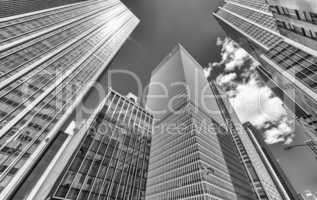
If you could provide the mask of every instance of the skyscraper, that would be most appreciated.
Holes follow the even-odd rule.
[[[139,21],[120,1],[114,0],[105,1],[89,1],[64,7],[57,7],[52,9],[6,18],[0,19],[0,144],[0,199],[6,199],[14,192],[55,137],[65,121],[70,115],[74,109],[98,78],[105,70],[111,60],[136,26]]]
[[[110,89],[106,97],[84,126],[78,129],[77,134],[83,135],[83,138],[73,151],[72,153],[68,152],[61,156],[58,160],[64,160],[64,157],[68,157],[68,163],[61,164],[57,163],[55,168],[51,169],[51,173],[43,183],[39,191],[34,197],[40,200],[46,192],[50,191],[48,196],[53,200],[72,199],[84,200],[93,199],[125,199],[138,200],[145,199],[145,193],[150,152],[153,117],[141,107],[128,97],[123,96],[111,89]],[[57,174],[58,170],[61,173]]]
[[[210,82],[211,89],[217,98],[218,105],[225,120],[227,124],[229,130],[237,147],[242,161],[247,171],[252,183],[252,185],[257,195],[257,199],[262,200],[291,200],[291,199],[295,200],[297,198],[292,198],[292,195],[288,193],[280,183],[278,179],[275,175],[271,173],[271,165],[268,165],[264,159],[263,161],[261,152],[257,150],[258,148],[257,144],[253,142],[253,138],[246,132],[226,96],[224,95],[225,93],[220,90],[214,82]]]
[[[152,73],[150,85],[146,103],[146,107],[154,116],[155,122],[152,140],[148,180],[146,194],[146,199],[151,200],[193,199],[250,200],[257,199],[253,190],[245,168],[241,161],[239,153],[229,132],[214,95],[204,75],[201,67],[181,45],[178,45],[157,67]]]
[[[299,199],[297,192],[295,190],[285,174],[279,163],[278,163],[270,149],[264,140],[263,135],[260,134],[250,122],[246,122],[248,123],[243,124],[243,126],[246,131],[256,150],[256,151],[261,158],[262,162],[264,163],[277,187],[281,192],[282,193],[286,192],[289,196],[290,199]]]
[[[277,6],[271,6],[264,0],[229,0],[213,14],[219,23],[230,37],[237,42],[255,58],[262,64],[257,68],[263,76],[269,80],[270,85],[277,93],[292,112],[294,112],[299,122],[306,122],[307,130],[306,134],[312,141],[316,141],[317,127],[317,72],[316,74],[317,50],[306,44],[309,38],[305,39],[292,31],[281,30],[281,21],[276,22],[277,14],[273,15],[270,10],[272,10],[277,13],[288,11],[282,6],[279,11]],[[292,17],[292,21],[301,21],[295,18],[297,13],[294,10],[293,14],[287,14],[279,16],[282,19],[287,20]],[[308,31],[313,28],[312,22],[308,23],[301,23]],[[313,10],[309,13],[313,16]],[[305,3],[300,1],[299,5]],[[273,0],[271,2],[280,2]],[[304,1],[308,3],[313,1]]]
[[[288,39],[302,45],[309,51],[313,57],[307,56],[308,60],[312,61],[313,65],[309,66],[304,66],[308,69],[301,74],[294,74],[299,79],[303,79],[306,84],[313,88],[313,92],[317,93],[317,72],[316,68],[317,60],[317,5],[316,1],[310,0],[307,1],[291,0],[282,1],[278,0],[269,0],[268,2],[270,5],[270,9],[276,21],[277,26],[280,33]],[[306,129],[309,136],[309,141],[306,143],[317,156],[317,124],[316,109],[314,113],[314,114],[302,118],[301,122]],[[311,105],[310,109],[315,109],[317,108],[312,106]],[[298,66],[292,66],[294,69]],[[299,44],[299,49],[301,47]]]

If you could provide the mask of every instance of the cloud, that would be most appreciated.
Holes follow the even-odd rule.
[[[294,132],[290,125],[287,121],[285,117],[278,125],[277,127],[274,127],[264,132],[265,136],[265,142],[269,144],[273,144],[277,143],[282,142],[285,144],[289,144],[292,143],[294,135]]]
[[[222,59],[221,61],[217,63],[218,62],[213,63],[213,67],[225,65],[224,66],[224,70],[229,72],[241,67],[244,65],[245,61],[250,59],[250,57],[248,53],[237,45],[236,43],[226,37],[223,41],[219,37],[217,40],[217,44],[218,46],[222,45],[221,53]]]
[[[230,74],[222,75],[224,74],[219,75],[217,79],[218,79],[217,82],[221,85],[227,84],[231,82],[235,79],[237,78],[237,74],[235,73],[228,73]]]
[[[305,196],[312,199],[317,200],[317,195],[316,195],[310,191],[308,190],[307,189],[304,193],[304,197]]]
[[[207,68],[204,68],[203,70],[205,77],[209,77],[213,69],[212,70],[212,66],[211,66]]]
[[[73,135],[76,127],[76,122],[75,121],[71,121],[69,125],[66,127],[65,132],[66,133],[71,134],[69,135]]]
[[[275,121],[280,120],[282,116],[286,115],[286,112],[281,101],[276,97],[274,97],[272,91],[268,87],[259,85],[258,80],[253,76],[248,83],[244,84],[239,84],[236,88],[233,95],[231,97],[230,101],[232,105],[236,111],[239,117],[242,122],[250,121],[253,124],[259,127],[264,126],[266,122],[271,121]]]
[[[275,96],[270,88],[265,85],[255,70],[258,63],[234,42],[226,37],[224,40],[218,39],[217,41],[217,45],[222,45],[222,52],[221,50],[222,61],[211,64],[209,68],[205,70],[206,75],[211,74],[215,67],[222,68],[222,73],[216,78],[216,82],[229,94],[230,101],[238,116],[242,123],[249,121],[256,127],[264,132],[265,140],[268,144],[281,143],[288,144],[292,142],[294,138],[292,120],[288,118],[288,114],[284,107],[283,103],[279,98]]]

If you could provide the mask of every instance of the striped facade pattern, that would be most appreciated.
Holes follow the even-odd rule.
[[[52,8],[80,2],[84,1],[86,0],[20,0],[18,1],[14,0],[0,0],[0,18],[12,16],[40,10]]]
[[[145,193],[148,169],[153,121],[153,116],[148,113],[144,109],[125,97],[112,90],[110,90],[105,100],[101,103],[100,110],[91,123],[82,142],[69,162],[68,166],[60,176],[52,192],[50,199],[56,200],[69,199],[75,200],[100,199],[123,199],[140,200],[145,199]]]
[[[154,131],[149,170],[149,177],[147,187],[147,199],[152,200],[168,199],[172,200],[181,199],[206,200],[250,200],[255,198],[252,190],[250,190],[250,183],[243,167],[240,162],[240,157],[233,143],[231,136],[218,124],[202,111],[197,111],[197,107],[188,102],[181,107],[181,114],[169,116],[159,123],[161,127],[173,123],[177,124],[175,133],[161,133]]]
[[[96,0],[31,13],[7,18],[0,19],[0,143],[0,199],[6,198],[31,167],[50,141],[56,134],[67,117],[88,91],[92,85],[105,70],[111,60],[140,21],[118,0]]]
[[[203,90],[208,90],[208,95],[212,96],[214,95],[210,89],[207,81],[202,72],[202,68],[181,45],[178,45],[158,66],[152,73],[151,82],[158,83],[167,87],[168,93],[168,98],[164,98],[160,101],[152,100],[151,95],[160,94],[161,88],[158,91],[156,87],[150,88],[147,104],[148,107],[159,112],[154,114],[155,118],[155,122],[152,140],[148,182],[147,181],[146,199],[151,200],[175,200],[179,199],[198,200],[252,200],[256,198],[246,171],[241,161],[237,148],[234,143],[232,137],[224,126],[222,117],[213,96],[206,101],[212,102],[211,111],[206,107],[199,105],[200,101],[189,95],[194,93],[198,96],[205,96]],[[192,78],[196,72],[195,80]],[[166,110],[166,104],[170,105]],[[158,114],[163,110],[164,114]],[[196,86],[200,85],[204,87]]]

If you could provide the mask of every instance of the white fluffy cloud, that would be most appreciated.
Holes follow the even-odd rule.
[[[240,119],[243,123],[249,121],[259,129],[265,130],[265,139],[268,144],[280,143],[281,142],[287,144],[292,142],[293,135],[293,131],[291,122],[281,100],[272,93],[271,89],[264,85],[259,78],[253,66],[257,65],[253,63],[252,59],[247,53],[231,40],[226,38],[225,40],[218,39],[217,44],[222,46],[222,60],[217,63],[213,63],[211,68],[205,70],[206,74],[212,72],[212,67],[223,67],[223,73],[219,75],[216,81],[219,85],[224,87],[230,97],[230,101]],[[237,76],[242,77],[244,81],[237,81]],[[245,63],[252,61],[248,65]],[[242,68],[246,68],[239,71]]]
[[[285,110],[282,105],[282,103],[277,97],[273,97],[272,91],[268,87],[264,87],[260,86],[255,78],[251,78],[249,82],[245,84],[239,84],[235,90],[233,95],[230,100],[230,101],[237,113],[241,121],[245,122],[248,121],[259,127],[263,125],[268,121],[275,121],[279,120],[282,116],[286,114]]]
[[[76,122],[75,121],[71,121],[69,125],[66,127],[65,132],[65,133],[72,134],[70,135],[74,134],[74,131],[76,127]]]
[[[212,66],[211,66],[207,68],[204,68],[203,72],[204,72],[205,77],[208,77],[212,71]]]
[[[225,71],[232,71],[240,67],[244,64],[246,60],[250,59],[250,57],[248,53],[231,40],[227,38],[226,38],[223,40],[222,41],[219,37],[217,40],[217,45],[222,45],[222,48],[221,53],[222,59],[221,61],[217,63],[213,63],[213,66],[219,66],[224,65],[225,67],[224,66]]]
[[[217,81],[220,85],[223,85],[229,83],[233,81],[237,78],[237,74],[235,73],[231,73],[224,75],[222,74],[218,76]]]
[[[290,144],[293,140],[293,135],[294,137],[293,131],[289,124],[286,120],[286,118],[284,118],[278,125],[278,126],[265,131],[265,138],[266,143],[271,144],[282,142],[286,144]]]
[[[259,85],[257,79],[252,76],[248,83],[238,85],[235,91],[234,95],[230,100],[241,121],[243,122],[250,121],[254,125],[267,131],[264,132],[265,136],[265,140],[268,144],[272,144],[282,142],[288,144],[292,142],[293,134],[293,129],[290,127],[293,127],[292,120],[288,119],[288,114],[285,109],[282,102],[279,98],[274,96],[272,92],[268,87]],[[274,125],[269,127],[268,124]]]

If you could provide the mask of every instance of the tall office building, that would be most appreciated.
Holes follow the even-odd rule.
[[[152,73],[150,85],[146,103],[147,108],[154,116],[155,122],[152,140],[148,180],[146,194],[146,199],[151,200],[165,200],[182,199],[209,200],[213,199],[222,200],[253,200],[257,197],[252,189],[251,183],[231,135],[227,130],[226,125],[214,95],[203,73],[202,68],[182,46],[178,45],[161,63]]]
[[[306,47],[313,57],[309,57],[309,55],[306,55],[313,65],[309,66],[304,66],[308,69],[301,74],[294,74],[299,79],[303,79],[306,84],[313,88],[313,92],[317,93],[317,71],[316,67],[317,61],[317,2],[312,0],[305,1],[293,0],[279,1],[281,0],[269,0],[268,2],[270,5],[270,9],[276,21],[277,26],[280,34],[286,37],[292,41],[294,41]],[[314,114],[305,117],[300,121],[306,129],[309,135],[309,139],[306,143],[317,156],[317,128],[316,106],[314,107],[317,103],[313,102],[314,104],[309,108],[314,109]],[[297,67],[296,64],[295,66],[291,66],[293,69]]]
[[[129,98],[121,95],[110,88],[106,97],[88,121],[80,128],[76,134],[83,135],[82,139],[73,151],[72,153],[68,152],[60,156],[59,160],[63,160],[67,157],[68,162],[62,163],[57,162],[51,173],[43,183],[40,189],[34,197],[34,199],[41,199],[46,192],[50,191],[48,196],[50,200],[76,199],[80,200],[99,199],[120,199],[145,200],[145,193],[150,152],[151,139],[153,124],[153,116],[148,113],[139,105]],[[55,182],[54,186],[51,185]]]
[[[265,160],[262,159],[261,151],[260,153],[257,149],[258,147],[253,141],[243,127],[236,114],[228,99],[225,94],[214,82],[210,82],[210,86],[215,96],[224,118],[235,143],[238,149],[242,162],[247,170],[249,176],[251,180],[253,188],[257,195],[257,199],[262,200],[294,200],[297,198],[290,198],[292,197],[279,182],[278,178],[271,173],[271,166],[266,164]]]
[[[237,42],[255,58],[262,64],[257,68],[263,76],[268,79],[271,86],[277,93],[292,112],[294,112],[297,118],[297,122],[304,124],[307,129],[306,135],[310,138],[311,141],[316,141],[317,135],[317,65],[317,55],[316,46],[316,42],[311,42],[315,33],[309,36],[305,35],[314,31],[314,11],[303,13],[293,11],[292,13],[284,7],[289,2],[295,2],[295,0],[286,1],[284,6],[270,5],[264,0],[227,0],[224,5],[217,10],[214,14],[219,23],[230,37]],[[304,2],[299,0],[297,5],[303,5],[306,9],[313,7],[305,5],[309,2],[314,2],[309,0]],[[294,22],[302,25],[300,31],[292,24]],[[305,14],[311,21],[301,22]],[[288,31],[284,26],[293,27]],[[283,2],[276,0],[272,0],[269,2]],[[284,22],[288,20],[293,22],[290,24]],[[301,30],[302,35],[298,34]],[[272,14],[271,10],[276,14]],[[297,17],[301,18],[295,19]]]
[[[12,16],[41,10],[46,9],[62,6],[74,3],[82,2],[83,1],[88,1],[86,0],[18,0],[20,1],[12,0],[0,0],[0,18]]]
[[[297,193],[288,179],[280,165],[276,159],[268,146],[265,142],[262,134],[257,131],[253,125],[249,122],[248,122],[244,124],[243,123],[244,130],[245,129],[247,134],[255,148],[256,151],[260,157],[263,163],[264,163],[274,182],[281,193],[285,193],[285,192],[289,195],[290,199],[300,199]]]
[[[0,130],[0,199],[6,199],[16,190],[37,161],[55,137],[65,121],[70,115],[74,109],[98,78],[105,70],[108,64],[137,25],[139,21],[119,0],[99,0],[89,1],[77,4],[6,18],[0,19]]]

